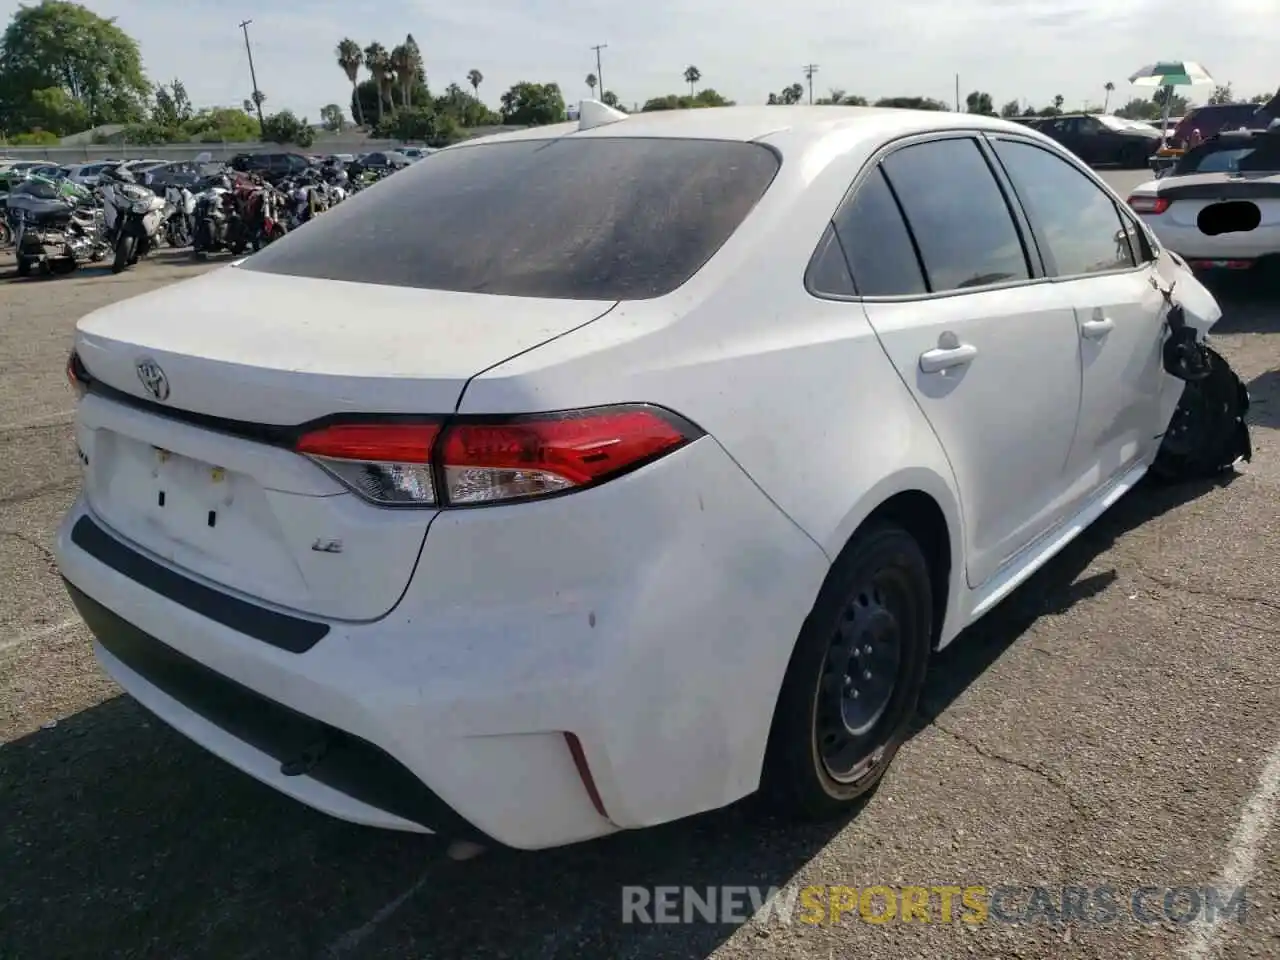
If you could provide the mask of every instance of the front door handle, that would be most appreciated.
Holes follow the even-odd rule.
[[[1081,335],[1087,339],[1099,339],[1105,336],[1115,328],[1114,320],[1108,317],[1103,316],[1081,323]]]
[[[921,370],[926,373],[934,373],[970,363],[977,355],[977,348],[970,344],[960,343],[954,346],[941,347],[927,351],[920,356],[919,361]]]

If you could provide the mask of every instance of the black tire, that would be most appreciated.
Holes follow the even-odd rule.
[[[5,248],[12,245],[13,239],[12,230],[0,215],[0,248]]]
[[[1211,372],[1206,379],[1187,383],[1166,431],[1150,471],[1155,478],[1169,483],[1211,478],[1231,470],[1239,459],[1250,459],[1252,451],[1245,418],[1249,405],[1248,391],[1223,357],[1206,346]]]
[[[54,275],[68,275],[74,272],[77,266],[76,260],[70,258],[62,258],[50,262],[51,270]]]
[[[16,262],[17,275],[24,278],[30,276],[32,271],[32,261],[26,257],[18,256]]]
[[[113,262],[111,269],[113,274],[118,274],[124,271],[134,259],[134,250],[137,242],[134,236],[126,233],[120,236],[116,244]]]
[[[805,820],[826,819],[850,812],[857,801],[876,786],[907,736],[925,679],[933,638],[933,594],[928,563],[916,540],[902,528],[887,522],[873,522],[853,539],[834,564],[799,635],[777,700],[762,778],[762,795],[782,813]],[[850,684],[851,665],[871,667]],[[886,694],[884,679],[893,677]]]

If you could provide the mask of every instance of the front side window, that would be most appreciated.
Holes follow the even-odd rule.
[[[993,146],[1054,265],[1058,276],[1075,276],[1128,268],[1137,264],[1125,226],[1112,198],[1069,162],[1038,146],[1006,140],[995,140]]]
[[[775,152],[751,142],[627,137],[501,141],[448,148],[334,207],[305,230],[294,231],[245,260],[241,268],[267,273],[438,290],[561,299],[624,300],[660,297],[682,285],[730,238],[767,190],[780,166]]]
[[[953,138],[912,145],[893,152],[881,164],[901,206],[921,258],[932,292],[959,290],[1031,278],[1030,267],[1008,204],[978,144],[970,138]]]

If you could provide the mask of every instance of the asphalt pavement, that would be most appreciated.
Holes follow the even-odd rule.
[[[1214,338],[1253,392],[1254,461],[1222,483],[1136,490],[935,662],[916,728],[881,787],[855,818],[818,828],[772,822],[750,802],[694,820],[542,854],[493,851],[466,863],[449,860],[436,840],[354,827],[311,812],[224,765],[153,719],[103,677],[62,587],[49,550],[56,523],[76,494],[77,474],[63,366],[75,321],[91,309],[207,269],[165,254],[118,278],[101,269],[48,280],[15,280],[10,260],[0,260],[0,583],[0,801],[0,957],[10,960],[57,958],[348,958],[352,960],[757,958],[1139,958],[1280,957],[1280,685],[1280,295],[1240,283],[1219,290],[1227,314]],[[792,912],[744,922],[623,923],[624,887],[664,887],[789,889],[812,886]],[[859,897],[872,886],[926,888],[930,913],[885,921],[885,890]],[[941,913],[946,887],[984,887],[985,923]],[[1182,921],[1200,904],[1243,885],[1246,907],[1212,924]],[[1062,915],[1062,888],[1082,888],[1092,904],[1109,888],[1120,910]],[[1141,175],[1113,172],[1107,178],[1125,188]]]

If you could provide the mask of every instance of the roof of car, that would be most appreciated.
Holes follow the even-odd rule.
[[[533,128],[464,141],[457,147],[524,139],[547,139],[570,135],[582,137],[644,137],[735,140],[746,142],[783,134],[789,139],[816,140],[838,131],[856,131],[887,139],[916,132],[962,128],[1015,132],[1026,135],[1028,127],[1004,119],[975,114],[890,108],[822,106],[738,106],[650,112],[629,115],[626,119],[580,131],[578,121]]]

